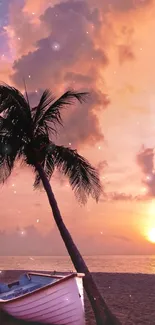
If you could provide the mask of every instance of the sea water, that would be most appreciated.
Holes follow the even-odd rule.
[[[97,272],[120,273],[136,273],[151,274],[155,274],[155,256],[149,255],[142,256],[120,255],[121,256],[112,255],[108,256],[106,255],[102,256],[100,255],[98,256],[84,256],[85,261],[88,267],[91,272]],[[0,271],[5,270],[22,270],[22,269],[26,270],[49,271],[63,271],[67,272],[70,271],[75,270],[73,265],[70,259],[70,257],[66,256],[0,256]]]

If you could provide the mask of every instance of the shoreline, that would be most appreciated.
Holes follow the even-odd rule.
[[[155,274],[142,274],[138,273],[134,274],[130,273],[110,273],[92,272],[93,277],[100,291],[107,303],[113,313],[119,318],[123,325],[155,325],[155,296],[154,292],[155,286]],[[0,282],[10,282],[16,280],[22,274],[26,272],[31,272],[31,270],[3,270],[0,276]],[[86,325],[95,325],[95,322],[91,306],[85,294],[85,303]],[[8,316],[2,315],[4,313],[0,313],[0,325],[27,325],[32,323],[23,322],[12,319]],[[48,273],[52,272],[46,271],[33,271],[33,272]],[[62,272],[63,274],[67,274],[69,272]],[[55,272],[58,274],[59,272]]]

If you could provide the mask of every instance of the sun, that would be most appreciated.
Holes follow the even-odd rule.
[[[149,230],[148,235],[148,240],[153,243],[155,243],[155,228],[153,228]]]

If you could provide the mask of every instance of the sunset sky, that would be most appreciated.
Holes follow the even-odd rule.
[[[64,125],[56,142],[78,149],[79,153],[85,156],[99,170],[104,189],[103,193],[98,204],[90,199],[84,208],[78,205],[66,179],[57,174],[53,176],[51,183],[64,219],[82,253],[86,255],[107,254],[155,254],[155,245],[148,240],[148,233],[155,228],[155,185],[154,162],[155,130],[155,0],[70,0],[66,1],[56,0],[0,0],[0,80],[8,83],[18,88],[23,92],[23,78],[25,78],[31,102],[36,104],[44,88],[49,88],[58,96],[69,88],[90,91],[90,96],[87,103],[69,108],[63,113]],[[25,254],[32,255],[65,254],[66,252],[61,239],[56,229],[45,193],[33,190],[33,173],[29,168],[17,166],[5,185],[0,188],[1,207],[0,214],[0,255],[19,255]]]

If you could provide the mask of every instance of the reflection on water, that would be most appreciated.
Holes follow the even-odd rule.
[[[125,255],[119,256],[107,256],[88,256],[84,257],[85,260],[91,272],[126,273],[138,273],[155,274],[155,256],[123,256]],[[53,257],[45,256],[14,256],[8,257],[0,257],[0,270],[11,269],[23,269],[40,270],[54,271],[52,270],[61,271],[68,271],[75,270],[68,256],[56,256],[58,257],[52,256]]]

